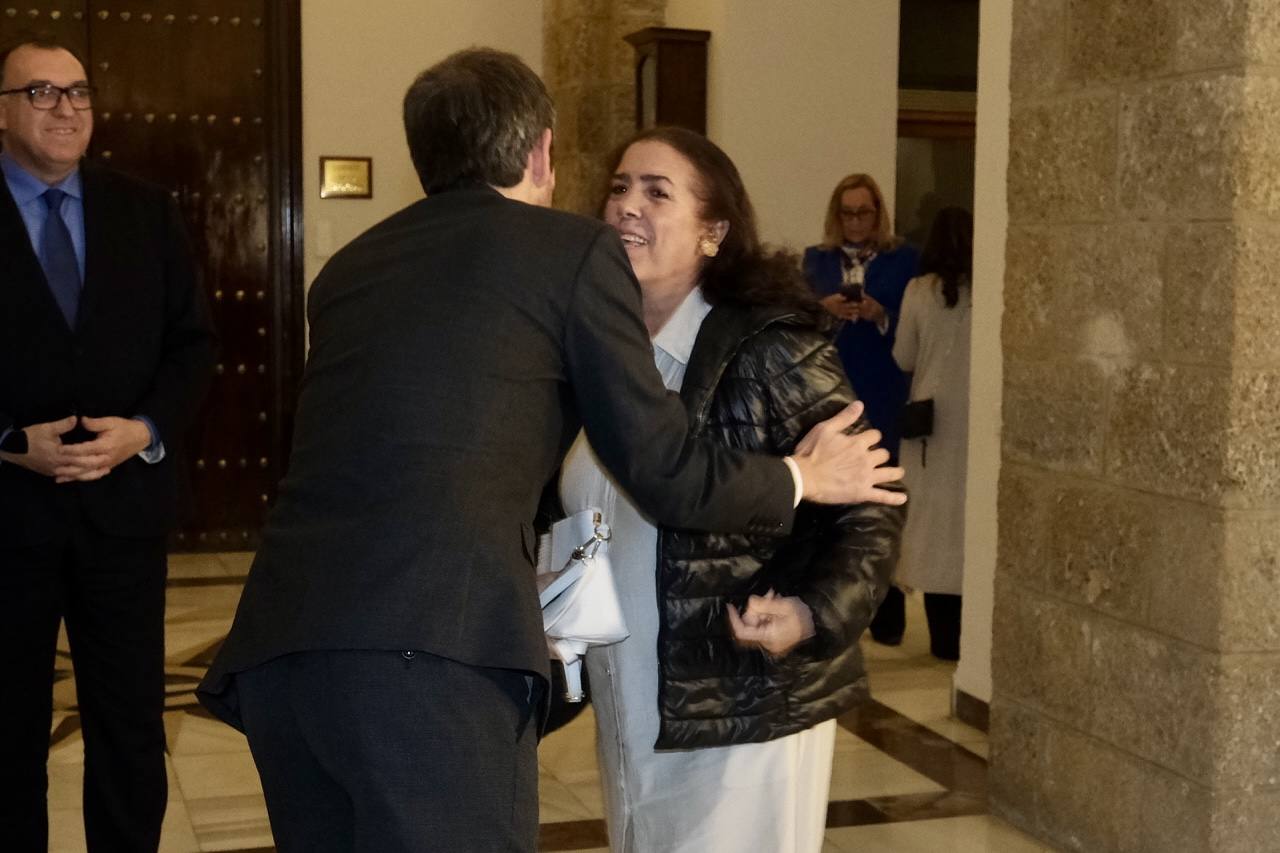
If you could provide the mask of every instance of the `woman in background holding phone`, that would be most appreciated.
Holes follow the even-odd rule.
[[[826,215],[823,243],[807,248],[804,257],[804,275],[826,310],[842,320],[835,334],[835,344],[846,373],[871,425],[883,434],[882,445],[896,462],[900,445],[896,419],[907,399],[908,385],[892,356],[900,309],[908,281],[916,276],[920,255],[892,233],[892,219],[879,186],[869,174],[855,173],[842,178],[831,194]],[[869,629],[875,641],[888,645],[899,645],[905,628],[905,603],[901,592],[893,587]]]

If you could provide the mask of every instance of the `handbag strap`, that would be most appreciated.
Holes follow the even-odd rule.
[[[601,513],[597,512],[594,517],[594,531],[592,536],[585,542],[574,549],[571,555],[571,559],[578,560],[588,560],[593,558],[603,544],[611,541],[611,529],[607,524],[603,523]]]

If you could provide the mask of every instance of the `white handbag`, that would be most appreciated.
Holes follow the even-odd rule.
[[[582,657],[589,646],[602,646],[622,641],[629,636],[621,610],[608,556],[609,528],[598,509],[588,508],[555,523],[549,533],[540,538],[537,569],[544,628],[551,656],[564,662],[566,681],[565,701],[579,702],[584,699],[581,674]]]

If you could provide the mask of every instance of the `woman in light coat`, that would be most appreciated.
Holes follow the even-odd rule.
[[[962,208],[946,208],[937,215],[921,260],[921,275],[910,282],[905,293],[893,356],[902,371],[911,376],[910,401],[933,400],[933,427],[931,435],[902,440],[900,454],[913,504],[907,520],[897,578],[903,585],[923,591],[933,656],[952,661],[959,657],[968,422],[972,247],[973,217]]]

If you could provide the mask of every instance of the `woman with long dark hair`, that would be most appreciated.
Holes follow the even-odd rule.
[[[912,402],[932,401],[933,422],[931,434],[902,440],[900,453],[912,502],[896,578],[903,584],[923,592],[933,656],[955,661],[959,656],[969,398],[969,370],[973,217],[964,209],[951,207],[938,212],[921,259],[921,275],[908,283],[893,354],[902,371],[911,376],[910,397]]]
[[[612,528],[610,555],[630,638],[618,644],[592,649],[587,656],[611,849],[628,853],[701,853],[710,849],[818,853],[822,846],[837,716],[867,696],[867,682],[857,642],[885,591],[896,556],[903,510],[870,504],[823,508],[803,503],[791,534],[724,535],[656,527],[616,488],[581,435],[565,460],[559,491],[565,511],[600,508]],[[794,258],[761,248],[749,199],[731,159],[705,137],[682,128],[660,128],[640,133],[618,154],[603,214],[621,237],[641,288],[644,319],[653,339],[656,363],[669,389],[681,393],[697,437],[746,450],[788,454],[808,428],[853,400],[837,355],[819,330],[825,315],[800,277]]]

